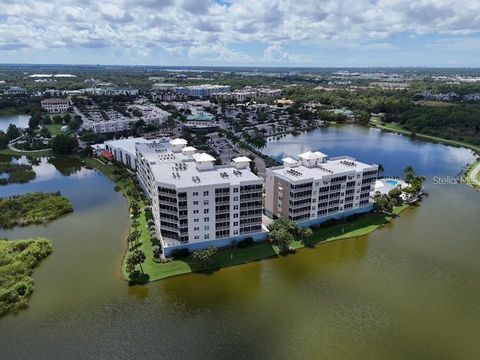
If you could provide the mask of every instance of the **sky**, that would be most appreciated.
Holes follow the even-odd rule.
[[[110,0],[106,1],[84,0],[0,0],[0,63],[81,64],[208,66],[297,66],[318,67],[393,66],[475,67],[480,67],[480,0],[253,0]]]

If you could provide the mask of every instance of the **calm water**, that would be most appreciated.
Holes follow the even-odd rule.
[[[30,118],[30,115],[0,115],[0,131],[6,131],[8,128],[9,124],[13,124],[20,128],[24,128],[28,127],[28,123]]]
[[[75,212],[48,225],[14,229],[0,233],[12,238],[42,235],[53,239],[54,252],[35,272],[35,292],[28,310],[0,319],[0,359],[60,359],[69,358],[92,359],[148,359],[171,358],[222,359],[238,358],[279,359],[480,359],[480,263],[477,258],[480,253],[480,193],[461,185],[443,186],[428,184],[429,196],[420,207],[405,212],[395,222],[368,236],[326,244],[300,251],[295,255],[222,270],[210,275],[196,274],[169,279],[141,287],[130,287],[120,279],[119,268],[124,249],[127,226],[127,207],[121,195],[113,191],[113,184],[93,171],[80,168],[77,164],[42,160],[36,169],[39,174],[34,182],[25,185],[0,188],[1,195],[38,190],[60,190],[73,201]],[[389,175],[397,175],[406,164],[412,164],[419,172],[428,176],[457,174],[473,157],[469,151],[419,142],[358,127],[346,127],[319,131],[269,144],[266,151],[278,157],[285,153],[294,155],[312,147],[331,155],[350,154],[362,160],[382,163]]]

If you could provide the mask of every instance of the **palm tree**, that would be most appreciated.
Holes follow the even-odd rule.
[[[146,258],[145,254],[142,250],[138,249],[136,249],[131,256],[135,265],[139,265],[140,267],[141,273],[144,274],[142,263],[144,263],[144,262]]]

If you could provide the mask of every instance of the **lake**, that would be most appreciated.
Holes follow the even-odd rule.
[[[480,193],[464,185],[434,185],[430,179],[434,176],[454,176],[475,157],[468,150],[421,142],[371,129],[353,126],[323,129],[269,143],[264,151],[278,158],[311,149],[319,150],[333,156],[346,154],[367,162],[382,163],[387,175],[400,175],[405,165],[413,165],[417,172],[428,177],[427,189],[430,194],[419,207],[407,210],[390,224],[368,236],[334,242],[299,251],[293,255],[220,270],[211,274],[194,274],[173,278],[143,286],[129,286],[120,277],[120,264],[126,245],[128,214],[125,199],[113,190],[114,184],[95,171],[82,168],[78,162],[42,159],[34,165],[38,177],[28,184],[0,187],[1,196],[32,191],[60,191],[72,201],[75,212],[44,226],[32,226],[0,232],[0,236],[19,238],[44,235],[53,241],[54,251],[34,272],[35,288],[29,309],[0,319],[0,359],[62,359],[66,358],[139,359],[180,358],[215,359],[475,359],[480,357],[478,338],[480,334],[480,263],[477,258],[480,253]]]
[[[17,127],[22,128],[27,128],[30,117],[30,115],[0,115],[0,131],[2,131],[6,132],[10,124],[16,125]]]

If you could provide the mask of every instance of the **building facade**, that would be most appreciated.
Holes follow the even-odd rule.
[[[152,143],[136,145],[137,168],[137,176],[142,187],[151,200],[153,214],[164,252],[167,256],[175,249],[187,247],[191,249],[205,247],[211,244],[218,247],[231,245],[232,241],[250,236],[256,239],[266,239],[266,232],[262,230],[262,197],[263,181],[249,170],[250,159],[243,157],[235,158],[230,166],[215,166],[215,158],[205,153],[198,153],[195,148],[188,146],[186,141],[181,138],[169,141],[157,141]]]
[[[359,162],[352,158],[346,156],[328,159],[326,155],[319,152],[308,152],[298,155],[299,160],[288,158],[283,159],[283,166],[266,169],[266,186],[265,213],[272,218],[287,218],[295,221],[300,224],[309,225],[322,222],[330,218],[337,218],[359,212],[366,212],[372,210],[373,196],[378,170],[378,165],[370,165]]]
[[[64,99],[56,98],[53,98],[49,99],[45,99],[41,101],[41,105],[43,109],[47,111],[47,112],[54,113],[66,112],[68,109],[70,105],[68,101]]]

